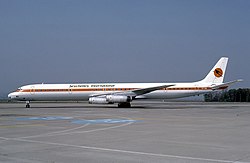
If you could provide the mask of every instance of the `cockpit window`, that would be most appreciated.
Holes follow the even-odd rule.
[[[22,90],[23,89],[19,88],[15,91],[17,92],[21,92]]]

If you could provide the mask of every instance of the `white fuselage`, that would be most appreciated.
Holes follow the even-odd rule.
[[[53,101],[60,100],[87,101],[91,96],[96,95],[109,94],[129,91],[139,89],[158,86],[163,85],[175,85],[170,87],[158,90],[145,94],[136,97],[136,99],[167,99],[178,98],[197,95],[206,93],[212,91],[211,84],[207,83],[193,82],[195,83],[103,83],[71,84],[39,84],[29,85],[23,86],[14,92],[9,94],[8,97],[15,100],[26,101]]]

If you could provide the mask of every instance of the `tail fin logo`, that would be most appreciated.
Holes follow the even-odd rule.
[[[217,77],[222,77],[223,73],[223,70],[220,68],[216,68],[214,71],[214,75]]]

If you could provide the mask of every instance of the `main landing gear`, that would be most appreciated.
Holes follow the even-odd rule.
[[[118,108],[131,108],[131,104],[128,102],[124,102],[126,103],[118,103]]]
[[[26,101],[26,108],[30,108],[30,101]]]

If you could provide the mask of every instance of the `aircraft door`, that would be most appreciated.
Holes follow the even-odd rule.
[[[36,94],[35,93],[35,89],[34,86],[31,86],[30,93],[32,95]]]
[[[71,94],[72,94],[72,88],[70,86],[68,89],[68,93]]]

